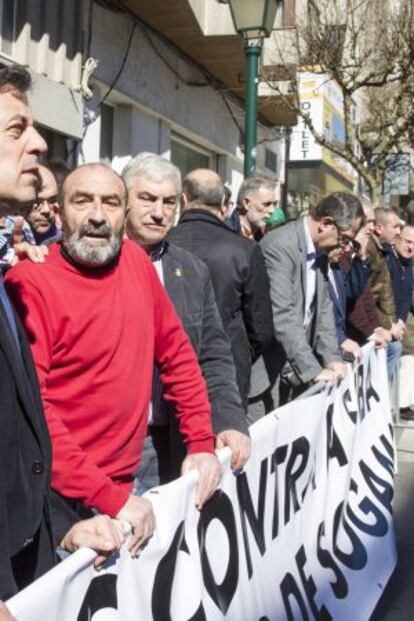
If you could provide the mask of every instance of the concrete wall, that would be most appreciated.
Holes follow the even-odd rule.
[[[114,106],[114,152],[113,165],[119,171],[131,156],[142,150],[154,151],[169,158],[171,132],[187,139],[217,156],[218,168],[224,179],[231,183],[236,191],[241,180],[242,154],[239,147],[240,133],[223,100],[223,94],[227,99],[239,126],[244,126],[244,111],[224,93],[220,94],[205,75],[154,34],[149,34],[138,25],[135,31],[125,67],[106,103]],[[87,103],[87,111],[92,121],[86,130],[81,157],[84,161],[93,161],[99,158],[99,137],[100,133],[99,102],[113,82],[122,61],[133,24],[130,18],[95,5],[94,10],[91,55],[100,62],[94,77],[97,90],[93,100]],[[259,172],[274,176],[263,168],[264,148],[258,147],[258,158]],[[275,142],[265,145],[278,153],[278,161],[281,162],[281,145]],[[259,140],[267,136],[268,130],[259,127]],[[207,84],[200,87],[194,84]]]

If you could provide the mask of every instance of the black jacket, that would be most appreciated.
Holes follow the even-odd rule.
[[[212,411],[213,430],[217,434],[226,429],[233,429],[248,434],[248,428],[236,381],[233,361],[229,341],[224,331],[215,300],[213,288],[207,267],[193,255],[173,244],[169,243],[162,259],[164,286],[175,307],[177,313],[192,344],[206,382]]]
[[[55,561],[55,547],[68,529],[78,519],[70,510],[62,509],[62,500],[50,492],[51,462],[51,447],[40,395],[35,368],[27,338],[18,318],[15,314],[21,353],[17,352],[3,306],[0,301],[0,534],[0,599],[6,599],[51,568]],[[55,526],[53,532],[51,526],[52,520]]]
[[[273,331],[268,279],[261,250],[257,244],[238,235],[230,230],[214,215],[203,209],[190,209],[183,214],[177,227],[170,232],[170,240],[199,257],[208,267],[213,285],[217,304],[225,331],[229,337],[236,370],[236,376],[243,404],[246,409],[250,382],[251,362],[260,355],[264,346],[272,339]]]

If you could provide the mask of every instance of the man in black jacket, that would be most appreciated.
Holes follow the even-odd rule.
[[[214,289],[217,303],[225,332],[229,338],[236,370],[236,376],[244,408],[247,409],[252,361],[260,355],[263,349],[272,339],[273,331],[268,279],[261,250],[255,242],[245,239],[231,231],[224,224],[227,215],[223,200],[224,194],[223,185],[218,174],[206,169],[198,169],[188,174],[183,183],[183,203],[184,211],[176,228],[171,231],[169,240],[199,257],[208,266]]]
[[[120,547],[122,539],[109,519],[103,516],[74,524],[79,519],[55,497],[51,498],[50,487],[51,453],[48,433],[42,407],[34,365],[26,336],[6,294],[1,276],[0,285],[0,599],[7,599],[53,566],[55,545],[59,543],[69,552],[83,544],[108,552]],[[38,158],[48,147],[33,125],[33,119],[26,95],[31,83],[30,74],[22,67],[0,65],[0,215],[23,213],[23,206],[34,201],[37,182]],[[4,606],[0,605],[0,620],[13,619]]]
[[[207,387],[212,410],[213,429],[217,436],[217,448],[228,446],[232,452],[232,467],[237,470],[243,467],[250,454],[250,441],[246,419],[235,378],[235,372],[229,342],[223,330],[214,295],[213,289],[207,267],[193,255],[165,239],[173,224],[177,205],[181,195],[181,179],[179,170],[163,157],[149,153],[142,153],[130,161],[122,173],[128,189],[128,210],[126,226],[127,234],[147,251],[172,301],[195,350]],[[145,489],[179,476],[181,463],[185,453],[183,444],[180,440],[177,422],[172,406],[163,401],[161,385],[155,370],[153,385],[153,394],[148,434],[138,476]]]

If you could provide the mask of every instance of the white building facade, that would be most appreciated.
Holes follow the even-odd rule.
[[[86,104],[84,136],[79,153],[79,162],[106,160],[120,172],[130,158],[143,151],[151,151],[168,158],[178,165],[183,174],[196,167],[207,167],[217,171],[235,193],[243,180],[242,131],[244,127],[244,112],[242,104],[211,76],[161,36],[127,15],[94,4],[90,55],[99,63],[91,81],[95,95]],[[277,131],[258,123],[257,174],[266,175],[283,184],[284,162],[284,147]]]

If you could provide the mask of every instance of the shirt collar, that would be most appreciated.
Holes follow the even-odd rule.
[[[168,248],[168,241],[164,240],[163,241],[156,245],[152,247],[148,250],[148,255],[153,263],[158,261],[161,260]]]
[[[307,221],[307,219],[305,216],[304,221],[304,226],[306,242],[307,252],[307,260],[311,260],[316,258],[316,249],[310,233]]]

